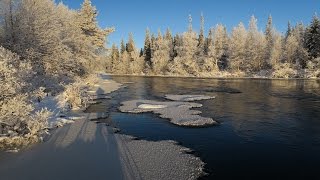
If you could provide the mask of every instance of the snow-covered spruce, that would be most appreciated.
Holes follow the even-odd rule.
[[[151,112],[158,114],[160,114],[160,117],[170,119],[171,123],[181,126],[203,126],[217,124],[217,122],[211,118],[205,117],[200,116],[201,112],[202,111],[192,110],[189,109],[197,107],[202,107],[202,105],[198,103],[182,102],[166,102],[147,100],[134,100],[122,102],[122,106],[119,107],[119,110],[122,112],[136,113]]]
[[[166,95],[165,98],[170,100],[177,101],[184,101],[182,102],[194,101],[205,100],[212,99],[216,98],[213,96],[197,95]]]

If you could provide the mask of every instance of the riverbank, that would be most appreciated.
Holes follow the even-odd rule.
[[[201,159],[189,153],[191,150],[181,146],[173,141],[151,141],[139,140],[130,136],[119,134],[116,127],[101,123],[96,123],[89,120],[105,117],[107,112],[85,113],[78,112],[78,115],[84,117],[76,120],[72,123],[55,130],[47,141],[33,146],[18,153],[0,153],[0,170],[1,178],[14,180],[17,179],[52,179],[115,179],[196,179],[202,175],[204,164]],[[98,78],[97,84],[89,87],[87,92],[92,96],[92,103],[95,99],[110,98],[110,93],[122,87],[121,84],[115,82],[109,79],[108,75],[102,73],[97,76]]]
[[[139,77],[153,77],[172,78],[185,78],[204,79],[236,79],[234,80],[241,79],[255,79],[260,80],[258,79],[277,80],[320,80],[320,77],[316,78],[317,77],[305,78],[277,78],[265,76],[254,76],[256,75],[250,76],[237,76],[233,75],[227,76],[196,76],[178,75],[158,75],[140,74],[123,74],[105,73],[111,76],[125,76],[130,77],[128,76]]]

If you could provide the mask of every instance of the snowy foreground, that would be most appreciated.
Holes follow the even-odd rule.
[[[115,127],[107,126],[102,123],[98,124],[90,120],[103,117],[103,113],[75,113],[69,115],[65,114],[64,119],[73,121],[73,123],[57,129],[53,133],[48,140],[33,147],[18,153],[0,153],[0,170],[1,178],[14,180],[17,179],[31,179],[35,180],[40,179],[75,179],[79,180],[84,179],[111,179],[115,180],[120,179],[176,179],[174,180],[196,179],[203,175],[204,164],[201,159],[191,154],[187,154],[192,150],[181,146],[173,141],[161,141],[157,142],[140,140],[130,136],[119,134],[115,131]],[[108,75],[100,74],[97,85],[90,87],[89,92],[97,98],[103,98],[109,93],[118,89],[122,85],[108,79]],[[189,108],[202,106],[200,104],[184,102],[176,102],[160,104],[154,104],[154,102],[143,102],[146,104],[140,104],[140,108],[151,109],[167,108],[171,106],[176,107],[181,107],[176,110],[182,110],[189,111],[191,117],[197,117],[199,112],[195,111],[190,111]],[[56,103],[54,98],[41,101],[49,107],[54,108]],[[51,120],[51,124],[56,124],[63,121],[57,118]],[[213,122],[209,117],[206,122]]]
[[[214,98],[214,97],[198,95],[166,95],[165,98],[175,101],[160,102],[162,101],[140,100],[134,100],[130,101],[122,102],[122,106],[118,109],[122,112],[136,113],[151,112],[158,114],[160,114],[160,117],[169,119],[171,123],[182,126],[203,126],[217,124],[217,122],[211,118],[205,117],[200,116],[201,111],[193,110],[190,109],[193,108],[202,107],[203,104],[186,102],[187,101],[205,100]]]

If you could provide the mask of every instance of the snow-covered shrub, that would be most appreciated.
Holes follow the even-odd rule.
[[[60,108],[61,107],[65,109],[74,109],[79,108],[83,105],[81,97],[84,96],[84,92],[82,89],[83,86],[81,82],[80,81],[76,81],[75,83],[68,85],[65,87],[65,91],[57,97],[59,97]]]
[[[307,63],[307,67],[309,71],[308,77],[311,78],[320,78],[320,58],[316,58],[316,59],[311,60],[313,61],[308,61]]]
[[[65,86],[65,91],[61,94],[58,96],[59,102],[59,106],[64,109],[78,109],[84,106],[86,106],[90,99],[89,95],[87,94],[88,86],[93,86],[93,85],[98,83],[98,79],[96,74],[91,74],[93,75],[89,75],[85,80],[78,78],[74,83]]]
[[[272,73],[272,77],[275,78],[294,78],[298,77],[298,75],[297,70],[296,70],[292,67],[290,63],[285,63],[277,65],[274,67],[274,71]]]
[[[35,141],[42,133],[43,135],[43,130],[47,125],[47,119],[50,114],[47,110],[43,110],[32,116],[34,108],[29,100],[29,96],[22,90],[29,86],[25,81],[23,76],[27,73],[27,69],[28,65],[21,63],[19,58],[16,54],[12,53],[4,48],[0,46],[0,133],[1,137],[0,144],[1,144],[0,148],[8,147],[16,145],[22,145],[30,143],[29,140]]]

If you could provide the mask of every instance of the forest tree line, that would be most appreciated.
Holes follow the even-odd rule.
[[[205,35],[204,22],[204,16],[201,14],[201,24],[199,33],[194,31],[192,25],[192,17],[189,15],[189,23],[188,30],[181,34],[172,35],[169,28],[163,35],[160,30],[157,35],[153,34],[147,28],[144,42],[144,46],[141,50],[137,50],[132,33],[129,36],[128,42],[121,41],[120,47],[112,45],[111,52],[106,71],[118,74],[169,75],[196,76],[205,76],[209,77],[230,76],[234,77],[259,75],[261,76],[285,78],[304,77],[320,77],[320,19],[315,14],[309,26],[304,26],[301,22],[293,26],[289,23],[285,34],[281,34],[274,28],[271,15],[269,17],[264,32],[259,31],[256,18],[252,15],[247,29],[242,22],[239,25],[233,28],[229,35],[225,26],[220,24],[210,29],[208,35]]]

